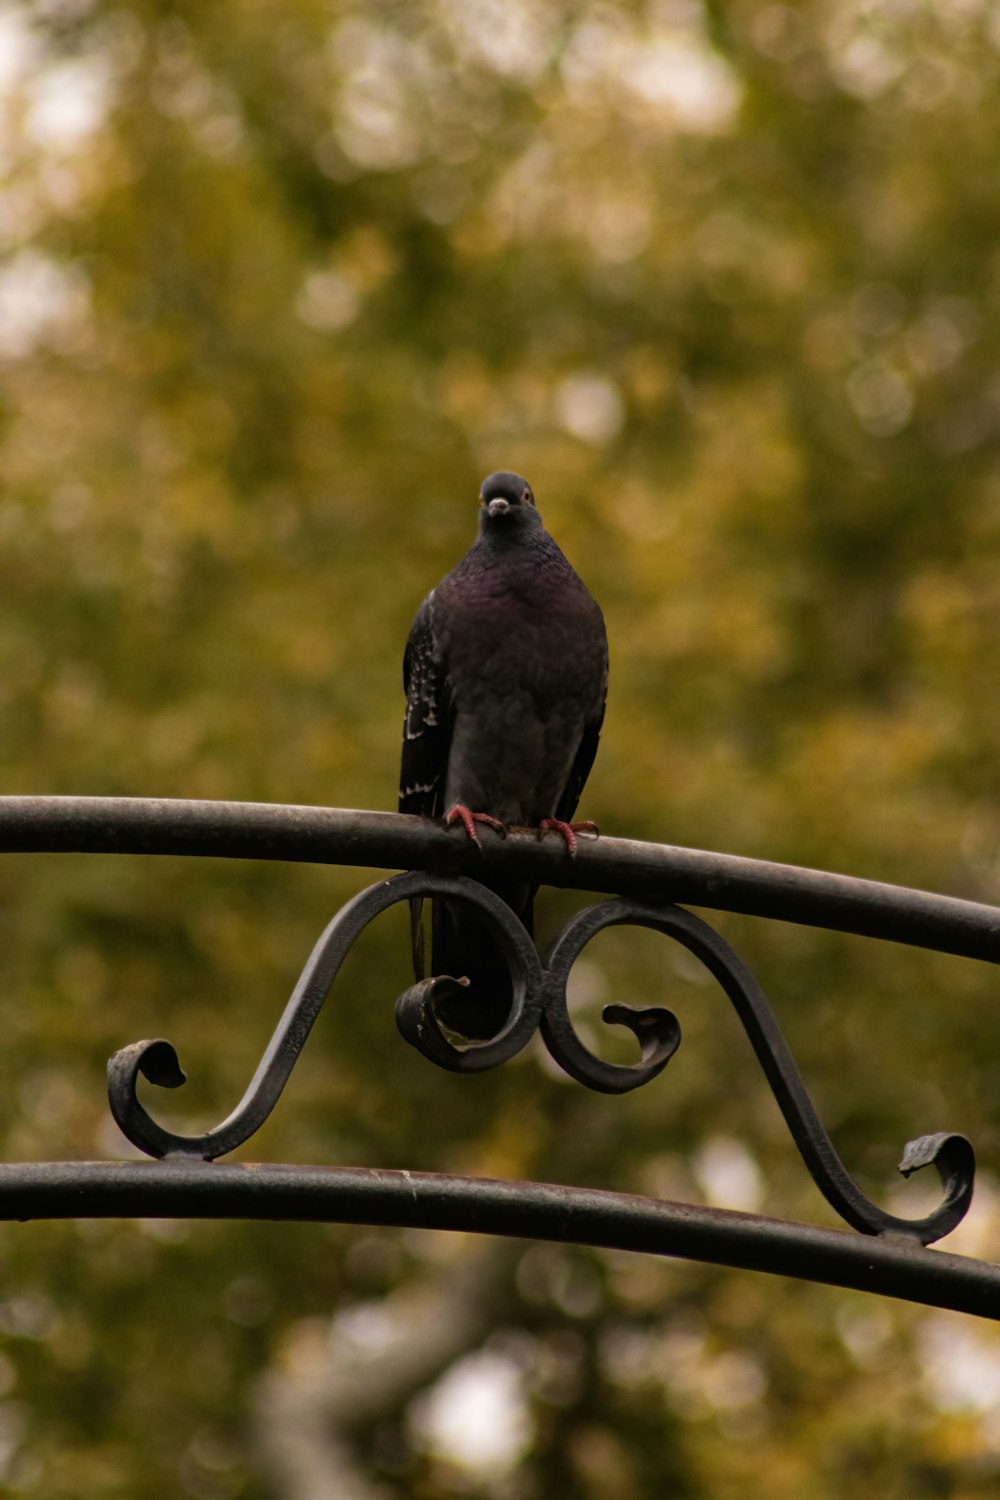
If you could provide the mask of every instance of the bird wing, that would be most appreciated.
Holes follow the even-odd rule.
[[[571,821],[595,759],[604,718],[607,694],[608,668],[607,641],[604,635],[603,640],[604,659],[601,687],[595,712],[585,721],[583,733],[564,789],[555,812],[555,818],[567,822]]]
[[[433,817],[441,815],[454,718],[451,693],[445,666],[436,642],[433,621],[433,590],[423,602],[414,620],[404,653],[403,680],[407,701],[404,719],[399,799],[399,812]],[[414,973],[419,982],[425,975],[425,955],[422,917],[423,899],[417,896],[410,901],[411,945]]]
[[[593,764],[597,751],[602,720],[596,720],[586,727],[566,786],[555,812],[555,816],[559,821],[570,822],[578,805],[583,788]]]
[[[408,640],[404,657],[403,678],[407,701],[404,720],[399,805],[400,812],[432,816],[441,815],[454,718],[452,700],[445,664],[437,647],[433,621],[433,590],[418,610]]]

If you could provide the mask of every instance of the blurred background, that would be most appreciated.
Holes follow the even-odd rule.
[[[994,902],[1000,898],[1000,470],[1000,9],[994,0],[649,0],[177,0],[3,0],[0,4],[0,791],[249,799],[391,809],[396,804],[403,643],[419,600],[472,541],[479,480],[500,467],[528,475],[547,524],[604,606],[613,651],[608,723],[581,813],[610,833],[818,866]],[[15,1495],[273,1500],[589,1496],[787,1500],[994,1496],[1000,1473],[1000,1340],[992,1326],[856,1294],[626,1255],[365,1228],[86,1221],[5,1226],[0,1233],[0,1492]],[[830,1223],[720,992],[656,934],[609,930],[588,949],[573,978],[577,1022],[598,1043],[605,1000],[670,1003],[686,1040],[664,1077],[627,1099],[599,1098],[556,1074],[535,1048],[495,1075],[455,1079],[432,1068],[396,1036],[391,1003],[408,979],[405,915],[394,911],[361,941],[274,1116],[244,1157],[415,1168],[593,1184]],[[170,1036],[192,1081],[157,1111],[185,1130],[216,1123],[238,1099],[317,933],[366,872],[233,862],[10,855],[0,861],[1,1155],[12,1160],[127,1155],[103,1101],[107,1053],[141,1036]],[[793,927],[718,919],[765,985],[843,1158],[878,1201],[911,1212],[934,1201],[933,1186],[894,1177],[903,1141],[939,1128],[967,1131],[982,1161],[975,1211],[948,1247],[996,1257],[1000,1017],[989,967]],[[539,903],[543,935],[582,899],[551,891]]]

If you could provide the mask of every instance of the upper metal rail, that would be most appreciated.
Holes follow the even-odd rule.
[[[448,830],[418,817],[383,812],[244,802],[53,796],[0,796],[0,852],[58,851],[241,858],[394,869],[432,869],[455,874],[516,874],[547,885],[639,897],[645,901],[684,901],[705,907],[869,936],[1000,963],[1000,908],[859,878],[737,856],[616,838],[580,839],[576,858],[568,860],[562,840],[523,832],[503,839],[484,829],[481,855],[458,827]]]
[[[407,868],[359,893],[333,917],[313,949],[242,1100],[216,1128],[189,1137],[158,1125],[138,1097],[139,1079],[170,1088],[185,1082],[175,1050],[163,1039],[124,1046],[109,1061],[109,1102],[127,1139],[170,1170],[108,1162],[0,1166],[0,1218],[139,1212],[204,1217],[215,1200],[219,1216],[319,1218],[473,1229],[641,1249],[802,1276],[1000,1318],[1000,1267],[925,1250],[959,1224],[971,1203],[976,1162],[970,1141],[951,1131],[930,1132],[907,1144],[899,1168],[906,1174],[934,1163],[944,1190],[939,1206],[919,1220],[886,1212],[865,1195],[841,1161],[816,1112],[764,993],[737,953],[705,921],[675,904],[676,900],[882,938],[1000,962],[1000,912],[991,907],[849,877],[716,854],[605,838],[583,842],[571,861],[561,841],[539,840],[532,832],[485,838],[482,853],[465,835],[420,818],[306,807],[136,799],[0,797],[0,850],[196,855]],[[641,1062],[609,1064],[591,1052],[573,1027],[565,996],[570,970],[587,943],[608,925],[646,926],[683,945],[715,978],[735,1008],[806,1166],[831,1205],[863,1238],[746,1215],[537,1183],[492,1183],[424,1175],[386,1172],[361,1177],[349,1168],[216,1168],[210,1165],[251,1138],[274,1108],[352,944],[372,920],[393,904],[427,896],[471,903],[493,931],[512,978],[510,1011],[496,1035],[475,1039],[461,1036],[462,990],[452,977],[421,979],[395,1003],[398,1029],[428,1060],[456,1072],[478,1072],[509,1060],[539,1031],[552,1057],[579,1082],[608,1093],[626,1092],[658,1077],[680,1044],[680,1023],[663,1007],[607,1006],[603,1019],[629,1027],[641,1045]],[[488,870],[550,884],[616,892],[615,898],[586,907],[568,921],[543,960],[511,909],[472,875]]]

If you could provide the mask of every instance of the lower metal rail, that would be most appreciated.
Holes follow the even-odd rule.
[[[1000,1266],[924,1247],[907,1236],[868,1237],[839,1230],[589,1188],[432,1174],[399,1170],[259,1164],[201,1163],[169,1158],[159,1162],[90,1162],[0,1165],[0,1220],[142,1217],[345,1223],[458,1231],[577,1244],[691,1260],[823,1283],[996,1319],[1000,1318]]]

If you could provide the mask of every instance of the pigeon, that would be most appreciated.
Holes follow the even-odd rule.
[[[520,475],[504,471],[489,475],[481,486],[478,534],[469,552],[420,604],[407,643],[402,673],[406,695],[399,810],[460,824],[478,846],[480,825],[504,834],[511,825],[560,835],[572,857],[578,831],[598,832],[594,824],[571,821],[596,754],[605,708],[608,672],[607,636],[601,609],[544,527],[530,485]],[[437,899],[432,910],[432,972],[465,982],[460,1004],[443,1018],[468,1038],[496,1034],[509,1013],[512,992],[508,970],[491,929],[468,904]],[[482,881],[503,898],[531,933],[535,888],[526,883],[482,876]],[[419,980],[424,967],[419,907],[414,913],[414,967]]]

